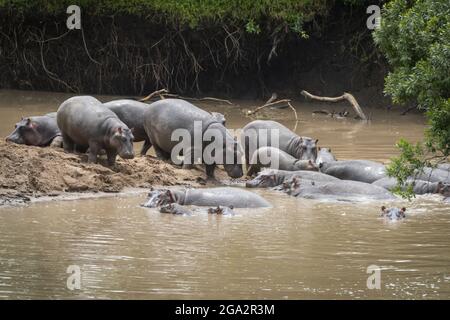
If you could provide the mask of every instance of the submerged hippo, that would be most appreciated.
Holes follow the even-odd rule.
[[[313,181],[295,177],[284,183],[279,189],[293,196],[311,199],[316,199],[342,201],[359,201],[382,200],[390,200],[397,199],[390,192],[383,188],[366,183],[356,181],[342,180],[327,182]]]
[[[134,157],[133,144],[133,134],[126,124],[119,119],[116,114],[104,106],[101,102],[94,98],[89,96],[77,96],[64,101],[60,106],[57,112],[57,122],[62,134],[65,151],[72,152],[76,149],[89,148],[88,161],[95,163],[97,162],[97,156],[102,150],[106,151],[109,165],[114,165],[117,154],[124,159],[130,159]]]
[[[331,153],[331,148],[329,148],[319,147],[318,150],[317,158],[316,159],[316,163],[317,165],[321,165],[323,163],[331,162],[335,162],[336,160],[335,156]]]
[[[417,179],[432,182],[442,182],[448,184],[450,184],[450,171],[445,170],[437,168],[424,167],[422,171],[417,174],[416,174],[414,178]]]
[[[362,182],[371,183],[382,178],[386,177],[386,172],[385,167],[383,164],[372,161],[366,160],[348,160],[346,161],[325,162],[321,165],[320,170],[322,172],[333,176],[343,180],[350,180]]]
[[[271,207],[270,203],[260,196],[254,193],[239,188],[225,187],[220,187],[219,188],[189,189],[170,190],[166,189],[152,190],[149,194],[149,199],[143,206],[152,208],[171,203],[176,203],[182,205],[211,206],[225,206],[237,208]]]
[[[317,142],[319,141],[308,137],[301,137],[296,134],[281,124],[275,121],[265,120],[255,120],[246,125],[242,130],[241,141],[244,146],[246,160],[247,166],[250,160],[250,157],[258,148],[266,146],[274,146],[287,153],[297,159],[304,160],[309,160],[316,161],[317,153]],[[278,130],[279,141],[271,141],[271,130]]]
[[[283,170],[269,169],[258,173],[258,174],[255,178],[251,180],[246,182],[246,187],[251,188],[268,188],[277,186],[282,184],[286,181],[295,177],[315,181],[320,181],[324,182],[331,181],[339,181],[339,179],[329,175],[318,172],[310,171],[287,171]]]
[[[449,192],[450,188],[450,184],[445,184],[441,182],[432,182],[420,180],[415,180],[411,178],[406,181],[408,185],[412,185],[414,194],[420,194],[437,193],[444,194]],[[397,186],[397,180],[391,177],[387,177],[376,181],[371,184],[385,188],[386,190],[391,190]],[[403,190],[405,191],[407,187],[404,187]]]
[[[190,210],[176,203],[167,203],[169,204],[162,205],[159,210],[162,213],[167,213],[179,215],[191,215],[192,213]]]
[[[407,216],[405,214],[406,208],[404,207],[400,209],[398,208],[387,208],[384,206],[382,206],[381,209],[381,216],[389,219],[394,221],[403,219]]]
[[[250,176],[260,171],[261,168],[265,167],[269,167],[275,169],[290,171],[307,170],[314,171],[318,171],[318,167],[310,160],[301,160],[297,159],[285,152],[277,148],[271,147],[261,147],[254,153],[250,161],[250,165],[247,172],[247,175]]]
[[[237,142],[227,129],[209,113],[197,107],[186,101],[178,99],[165,99],[150,104],[144,114],[144,128],[158,157],[166,160],[171,159],[171,156],[182,155],[184,156],[183,167],[187,169],[198,160],[194,158],[195,151],[194,147],[197,145],[202,150],[196,150],[202,158],[202,163],[206,164],[206,173],[209,178],[214,178],[214,171],[217,164],[223,164],[225,170],[230,177],[235,178],[240,178],[243,174],[240,149]],[[190,141],[180,140],[180,136],[171,137],[174,133],[187,134]],[[214,154],[217,158],[211,157],[212,145],[217,147]],[[171,154],[174,149],[178,151],[173,155]],[[193,141],[199,139],[203,141]]]
[[[133,100],[125,99],[120,100],[116,100],[105,103],[103,105],[116,114],[120,120],[126,124],[132,131],[134,138],[134,142],[145,141],[140,152],[141,155],[145,155],[149,148],[151,147],[149,139],[144,129],[144,125],[143,121],[144,117],[144,113],[149,104]]]
[[[36,116],[24,118],[15,124],[15,129],[6,139],[5,141],[33,146],[52,146],[56,147],[61,146],[61,140],[60,138],[61,134],[56,121],[56,112],[50,113],[43,116]]]
[[[208,209],[207,211],[209,214],[226,215],[233,215],[235,214],[233,210],[235,208],[232,206],[227,207],[221,206],[216,206],[218,207],[213,207]]]

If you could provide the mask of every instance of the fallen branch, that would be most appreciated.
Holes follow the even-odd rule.
[[[156,96],[157,95],[159,95],[160,99],[164,99],[163,95],[168,93],[168,90],[166,89],[162,89],[155,91],[142,99],[138,100],[141,102],[144,102],[149,100]]]
[[[224,103],[231,105],[233,105],[233,103],[232,102],[228,100],[211,97],[204,97],[200,98],[186,97],[175,94],[173,94],[167,93],[163,95],[166,97],[168,97],[181,99],[193,101],[214,101]]]
[[[300,93],[305,97],[314,100],[325,102],[331,102],[333,103],[345,100],[349,102],[361,120],[368,120],[367,116],[365,115],[354,96],[349,93],[345,93],[341,96],[337,97],[327,97],[315,96],[304,90]]]
[[[289,99],[281,99],[283,100],[279,100],[272,102],[266,103],[263,105],[253,110],[249,110],[247,111],[247,115],[252,115],[256,113],[262,109],[265,108],[280,104],[287,104],[287,106],[291,108],[291,109],[294,113],[296,121],[298,121],[298,117],[297,113],[295,109],[290,102],[292,101]],[[271,99],[267,100],[270,101]]]

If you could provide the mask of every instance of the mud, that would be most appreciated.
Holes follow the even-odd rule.
[[[200,167],[189,170],[185,170],[151,156],[139,157],[129,160],[118,159],[116,165],[112,167],[106,167],[106,158],[101,158],[99,164],[87,163],[87,154],[73,154],[65,153],[62,149],[25,146],[11,143],[0,142],[0,206],[7,205],[25,204],[32,198],[48,196],[59,196],[65,193],[73,192],[82,193],[119,193],[125,188],[148,188],[155,185],[174,186],[172,185],[198,186],[206,184],[204,170]],[[216,178],[220,180],[227,180],[227,175],[222,169],[216,171]]]

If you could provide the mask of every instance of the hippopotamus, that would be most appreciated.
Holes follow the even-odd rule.
[[[89,149],[88,162],[97,163],[97,156],[102,150],[106,151],[109,166],[111,166],[115,164],[117,154],[124,159],[130,159],[134,157],[133,144],[134,137],[128,126],[119,119],[117,115],[106,107],[98,100],[90,96],[77,96],[64,101],[60,106],[57,112],[57,123],[62,133],[64,148],[65,152],[73,152],[75,147],[79,150],[80,148]]]
[[[445,184],[441,182],[432,182],[421,180],[417,180],[410,178],[405,182],[409,185],[413,184],[412,185],[414,194],[418,194],[439,193],[444,194],[450,190],[450,184]],[[382,187],[388,190],[392,190],[393,188],[397,186],[397,179],[390,177],[386,177],[373,182],[372,184]],[[406,186],[402,189],[406,190]]]
[[[179,99],[165,99],[150,104],[144,114],[144,128],[150,140],[150,144],[154,147],[156,155],[160,158],[167,160],[171,158],[173,162],[177,155],[184,155],[183,166],[186,170],[198,160],[194,158],[196,145],[202,150],[197,150],[202,158],[201,162],[206,164],[206,173],[208,178],[214,179],[214,171],[217,164],[223,164],[225,170],[230,177],[235,178],[240,178],[243,174],[240,147],[235,139],[222,123],[218,122],[211,114],[197,107],[186,101]],[[178,141],[172,136],[175,132],[182,133],[187,132],[191,141]],[[219,154],[218,159],[212,158],[211,153]],[[181,150],[172,155],[172,151],[177,149],[182,146]],[[211,146],[219,148],[219,150],[211,151]],[[199,139],[203,141],[194,141]],[[206,153],[209,150],[211,154]]]
[[[314,171],[318,171],[318,167],[310,160],[300,160],[295,158],[289,154],[277,148],[273,147],[262,147],[256,150],[251,158],[247,173],[248,176],[251,176],[255,173],[259,172],[261,168],[265,167],[269,167],[275,169],[285,170],[290,171],[307,170]],[[269,163],[262,163],[267,162]]]
[[[211,112],[212,117],[218,122],[224,125],[225,127],[226,123],[226,119],[225,116],[221,113],[215,112]]]
[[[382,206],[381,209],[381,216],[389,219],[395,221],[403,219],[407,216],[405,214],[406,208],[404,207],[400,208],[402,209],[396,208],[387,208],[384,206]]]
[[[148,104],[134,100],[126,99],[116,100],[105,103],[103,105],[116,114],[120,120],[128,126],[132,131],[134,138],[134,142],[145,141],[140,152],[142,156],[146,154],[151,145],[148,137],[144,129],[144,125],[143,121],[144,117],[144,112],[148,106]]]
[[[333,181],[329,182],[313,181],[295,177],[283,183],[280,189],[292,196],[313,199],[331,200],[340,201],[359,201],[382,200],[392,200],[397,198],[384,188],[363,182],[344,180]]]
[[[295,177],[315,181],[320,181],[324,182],[331,181],[339,181],[339,179],[329,175],[318,172],[310,171],[287,171],[283,170],[269,169],[258,173],[258,174],[255,178],[251,180],[246,182],[246,187],[251,188],[268,188],[277,186],[282,184],[286,181]]]
[[[439,169],[447,171],[450,171],[450,163],[440,163],[442,164],[438,164],[437,167]]]
[[[216,207],[212,207],[207,210],[207,211],[209,214],[226,215],[233,215],[235,214],[233,210],[234,207],[232,206],[226,207],[222,206],[218,206]]]
[[[181,205],[212,206],[225,206],[237,208],[246,208],[271,207],[270,203],[260,196],[254,193],[239,188],[227,187],[217,187],[219,188],[183,189],[172,190],[166,189],[162,189],[152,190],[149,194],[149,200],[142,206],[147,207],[156,207],[171,203],[177,203]]]
[[[162,213],[167,213],[179,215],[191,215],[192,213],[190,210],[176,203],[169,203],[160,207],[159,211]]]
[[[61,146],[61,140],[56,138],[61,137],[61,134],[56,121],[56,111],[42,116],[35,116],[23,118],[15,124],[15,129],[6,139],[5,141],[33,146],[42,146],[40,147],[50,146],[54,147]]]
[[[450,171],[442,170],[444,169],[426,167],[421,171],[419,172],[413,177],[416,179],[433,182],[442,182],[448,184],[450,184]]]
[[[352,180],[362,182],[371,183],[382,178],[386,177],[386,172],[385,167],[383,164],[372,161],[364,160],[348,160],[344,161],[325,162],[321,164],[320,171],[323,173],[328,174],[343,180]]]
[[[316,161],[317,153],[317,145],[318,141],[308,137],[303,137],[299,136],[281,124],[275,121],[265,120],[255,120],[246,125],[243,129],[241,135],[241,142],[244,146],[247,168],[249,163],[251,155],[259,148],[265,146],[271,146],[276,147],[297,159],[304,160],[309,160]],[[272,141],[271,136],[271,130],[278,130],[278,135],[279,141]]]
[[[335,156],[331,153],[331,148],[318,147],[318,152],[316,160],[316,164],[319,165],[326,162],[335,162],[336,160]]]

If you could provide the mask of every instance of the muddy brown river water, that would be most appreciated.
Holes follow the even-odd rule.
[[[60,298],[213,299],[217,298],[232,299],[368,298],[419,299],[427,298],[450,299],[450,204],[444,204],[438,196],[420,196],[410,203],[400,200],[390,203],[336,203],[292,198],[270,190],[255,190],[274,205],[268,209],[236,209],[236,216],[213,216],[196,211],[193,216],[172,216],[139,206],[145,199],[145,193],[67,201],[42,201],[23,207],[0,207],[0,298]],[[373,121],[367,124],[351,120],[338,120],[312,115],[311,110],[329,108],[341,110],[343,106],[310,105],[297,101],[296,106],[301,121],[297,125],[297,133],[318,138],[320,146],[331,147],[338,159],[368,159],[385,162],[397,152],[394,145],[401,136],[417,142],[423,135],[424,121],[421,115],[413,114],[399,116],[400,111],[373,110]],[[70,95],[50,93],[0,90],[0,136],[6,136],[21,116],[41,114],[52,111]],[[202,105],[206,110],[225,113],[229,128],[239,128],[249,122],[238,107]],[[394,223],[379,218],[380,205],[403,205],[407,207],[407,220]],[[278,120],[292,129],[295,124],[291,110],[285,109],[265,112],[265,116]],[[67,267],[77,265],[81,272],[81,288],[72,291],[67,288]],[[380,268],[381,289],[368,289],[367,283],[369,265]],[[236,101],[243,107],[262,104],[254,101]],[[99,97],[104,102],[113,97]]]

